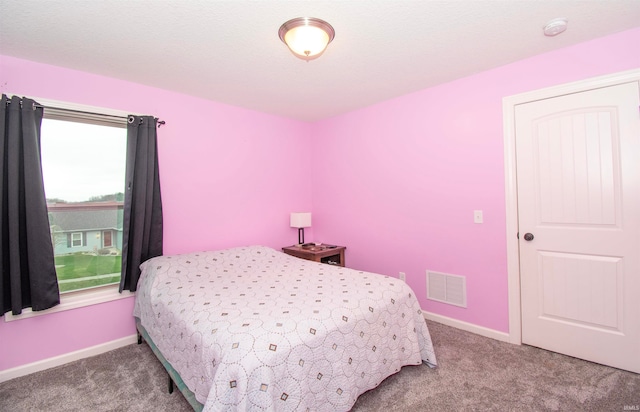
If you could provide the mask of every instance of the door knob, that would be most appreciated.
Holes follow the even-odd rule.
[[[526,233],[524,236],[524,240],[528,241],[532,241],[534,239],[534,235],[531,233]]]

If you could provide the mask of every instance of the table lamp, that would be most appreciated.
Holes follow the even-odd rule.
[[[298,244],[304,244],[304,227],[311,227],[311,212],[292,212],[290,215],[290,226],[298,229]]]

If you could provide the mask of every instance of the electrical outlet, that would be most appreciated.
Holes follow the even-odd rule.
[[[403,272],[399,272],[399,279],[405,282],[406,282],[406,274]]]

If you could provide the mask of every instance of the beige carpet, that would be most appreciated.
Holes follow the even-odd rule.
[[[553,410],[564,411],[613,411],[638,410],[640,405],[640,375],[611,368],[527,346],[516,346],[486,338],[429,321],[439,366],[436,370],[425,366],[409,366],[385,380],[379,387],[360,396],[353,411],[529,411]],[[146,344],[128,346],[114,351],[6,382],[0,384],[0,411],[190,411],[190,406],[177,390],[171,396],[167,392],[167,375]]]

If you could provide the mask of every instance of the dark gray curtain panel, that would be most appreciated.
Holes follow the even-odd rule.
[[[122,274],[120,286],[120,293],[124,290],[135,291],[140,274],[139,264],[153,257],[163,255],[163,223],[157,149],[157,119],[150,116],[136,116],[130,115],[128,119],[125,193],[123,225]]]
[[[24,308],[30,307],[35,311],[45,310],[59,304],[60,300],[42,173],[40,149],[40,131],[43,115],[43,108],[30,99],[13,96],[10,100],[4,93],[0,103],[0,167],[2,179],[2,189],[0,193],[0,260],[1,264],[0,301],[3,313],[10,311],[15,315],[20,314]]]

